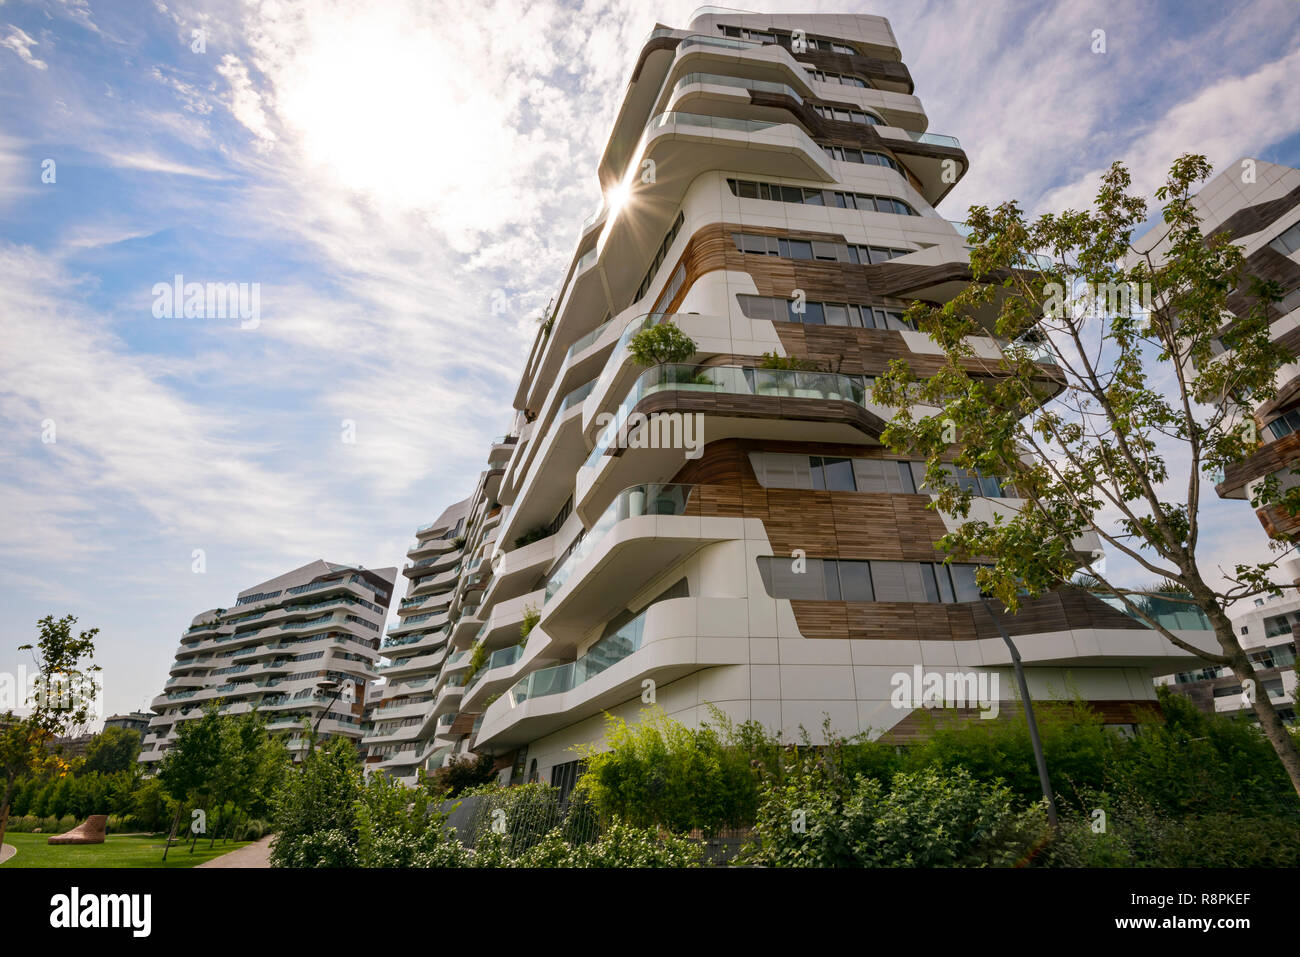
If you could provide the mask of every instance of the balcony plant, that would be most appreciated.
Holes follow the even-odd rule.
[[[647,367],[664,364],[685,362],[695,354],[698,345],[672,322],[665,321],[639,332],[629,340],[628,351],[639,364]]]

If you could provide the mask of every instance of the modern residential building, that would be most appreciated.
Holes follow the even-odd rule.
[[[1300,170],[1252,158],[1241,158],[1207,182],[1194,199],[1206,237],[1226,235],[1243,249],[1248,275],[1280,283],[1283,299],[1267,306],[1272,336],[1294,356],[1300,356]],[[1300,465],[1300,363],[1292,362],[1278,370],[1276,397],[1233,412],[1242,419],[1252,416],[1261,444],[1250,457],[1226,470],[1216,489],[1221,497],[1250,501],[1257,486],[1267,475],[1276,474],[1283,489],[1292,487],[1298,480],[1290,470]],[[1300,530],[1300,517],[1283,514],[1274,506],[1255,510],[1261,523],[1272,538],[1289,536]],[[1159,257],[1167,243],[1157,240],[1164,232],[1158,226],[1133,243],[1139,252]],[[1237,317],[1244,316],[1254,303],[1249,286],[1244,283],[1229,297],[1229,308]],[[1230,341],[1232,322],[1227,322],[1218,346],[1222,350],[1224,340]]]
[[[802,728],[820,741],[825,716],[835,731],[910,737],[924,727],[925,685],[938,675],[945,701],[971,715],[1016,709],[1011,657],[974,584],[974,565],[945,565],[934,544],[950,527],[922,485],[920,464],[884,449],[879,435],[894,411],[874,404],[869,386],[891,359],[906,358],[921,375],[939,367],[939,349],[902,317],[909,300],[947,301],[972,280],[962,231],[935,209],[969,165],[957,139],[933,132],[887,20],[873,16],[739,14],[705,7],[684,30],[658,25],[629,57],[635,66],[598,169],[605,205],[584,223],[550,321],[541,326],[516,392],[513,435],[494,444],[476,492],[417,535],[403,624],[389,638],[409,642],[385,671],[390,683],[367,742],[386,748],[384,730],[402,734],[400,749],[381,761],[402,778],[470,751],[494,755],[504,777],[571,785],[579,767],[573,747],[602,741],[606,713],[636,721],[651,702],[689,725],[709,719],[710,707],[797,739]],[[998,615],[1018,645],[1035,699],[1082,695],[1116,726],[1133,725],[1153,713],[1153,679],[1193,660],[1133,619],[1086,592],[1069,590],[1028,602],[1017,616]],[[682,362],[642,366],[628,346],[636,334],[669,323],[694,341],[694,354]],[[979,492],[977,515],[1015,505],[1015,491],[991,475],[953,474]],[[995,362],[1009,344],[988,335],[972,341],[980,359]],[[1213,646],[1204,624],[1188,614],[1178,625],[1191,641]],[[1044,385],[1061,382],[1058,370],[1043,362]],[[1095,551],[1093,535],[1074,547]]]
[[[127,714],[113,715],[104,720],[104,729],[115,727],[140,732],[142,739],[148,732],[148,726],[154,715],[147,712],[132,712]]]
[[[1203,710],[1209,713],[1253,713],[1253,703],[1257,695],[1267,693],[1282,720],[1288,724],[1294,724],[1297,679],[1295,634],[1300,631],[1300,596],[1292,592],[1278,596],[1256,599],[1248,609],[1233,617],[1233,626],[1257,673],[1258,686],[1247,691],[1229,667],[1208,665],[1162,677],[1159,681],[1188,696]]]
[[[164,690],[150,704],[154,711],[139,760],[150,765],[159,760],[174,740],[179,723],[201,716],[204,705],[217,700],[222,714],[239,714],[255,708],[268,717],[270,729],[291,731],[290,750],[299,751],[308,744],[299,730],[306,720],[319,735],[360,739],[367,683],[374,677],[379,645],[396,578],[396,568],[374,570],[317,560],[240,592],[232,608],[216,608],[197,614],[182,638]]]

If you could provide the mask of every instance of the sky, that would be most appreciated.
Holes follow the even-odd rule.
[[[595,167],[642,40],[656,22],[684,28],[696,3],[596,0],[578,3],[235,0],[0,0],[0,674],[31,663],[15,646],[33,640],[39,617],[74,613],[81,627],[98,627],[105,714],[142,708],[161,690],[181,633],[199,611],[232,605],[237,591],[314,559],[399,568],[416,529],[472,490],[492,437],[509,430],[512,398],[543,306],[557,293],[584,218],[600,204]],[[1179,152],[1203,151],[1219,169],[1243,155],[1300,166],[1300,6],[1292,0],[1151,3],[879,0],[827,4],[791,1],[762,12],[863,12],[889,17],[934,131],[960,137],[972,169],[940,206],[948,217],[1014,197],[1031,213],[1085,205],[1112,160],[1124,159],[1148,196]],[[1246,504],[1212,500],[1203,512],[1208,552],[1225,563],[1268,559],[1267,539]],[[188,318],[163,297],[179,275],[183,283],[237,284],[246,312]]]

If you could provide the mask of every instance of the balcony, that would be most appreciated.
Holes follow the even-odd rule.
[[[706,544],[745,538],[745,518],[719,516],[719,503],[739,495],[739,489],[701,485],[650,484],[629,487],[618,494],[561,564],[550,574],[545,588],[546,598],[540,623],[559,651],[580,638],[591,622],[610,618],[623,608],[630,597],[664,571]]]
[[[878,439],[892,413],[871,401],[866,378],[829,373],[730,366],[661,365],[646,370],[638,377],[577,475],[574,507],[585,519],[604,504],[602,489],[620,487],[631,479],[674,474],[689,455],[685,426],[691,413],[708,415],[707,436],[710,442],[729,437],[762,437],[795,441],[863,444]],[[666,412],[682,413],[677,429],[665,436],[660,426],[674,420],[647,421],[647,417]]]

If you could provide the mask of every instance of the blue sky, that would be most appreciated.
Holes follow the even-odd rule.
[[[657,20],[684,27],[694,4],[364,2],[195,2],[0,0],[0,671],[14,670],[40,616],[70,612],[100,631],[107,712],[139,708],[161,688],[180,633],[198,611],[229,604],[239,589],[318,557],[376,567],[401,564],[415,529],[472,488],[491,437],[507,431],[511,400],[540,309],[556,291],[582,220],[597,204],[595,165],[641,40]],[[1112,159],[1125,159],[1148,195],[1178,152],[1200,149],[1219,167],[1245,155],[1300,166],[1300,7],[1292,0],[1145,3],[885,2],[765,6],[774,12],[863,12],[889,16],[935,131],[959,136],[973,167],[941,209],[959,219],[968,205],[1015,197],[1031,211],[1083,205]],[[188,281],[259,284],[261,320],[154,318],[152,288],[179,273]],[[1212,502],[1204,516],[1214,553],[1227,561],[1267,558],[1266,540],[1246,505]],[[1106,53],[1092,53],[1093,30],[1106,31]],[[193,550],[204,550],[206,572],[193,572]],[[43,161],[54,160],[54,183],[42,182]]]

